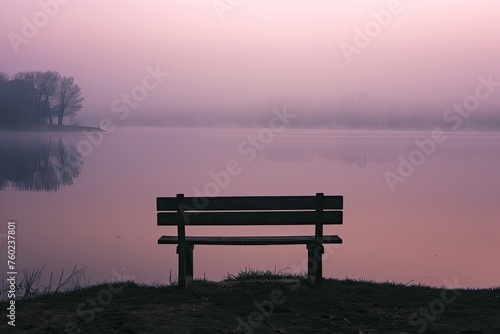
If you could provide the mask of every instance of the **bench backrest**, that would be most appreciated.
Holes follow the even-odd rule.
[[[157,208],[158,212],[157,223],[162,226],[189,225],[195,226],[216,225],[313,225],[342,224],[343,196],[326,196],[322,193],[317,193],[316,196],[259,196],[237,197],[214,197],[210,198],[196,197],[184,197],[183,193],[173,197],[157,197]]]

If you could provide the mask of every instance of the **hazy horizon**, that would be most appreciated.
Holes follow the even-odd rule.
[[[184,124],[182,118],[211,118],[213,122],[249,117],[288,105],[307,117],[320,113],[334,115],[350,108],[375,116],[391,113],[405,114],[409,111],[439,118],[446,110],[475,92],[479,76],[500,82],[500,43],[492,32],[500,30],[497,14],[500,9],[500,3],[491,0],[436,2],[400,0],[391,15],[391,1],[368,1],[361,3],[318,1],[313,3],[305,1],[245,1],[223,13],[217,12],[212,2],[183,1],[165,2],[101,1],[92,0],[83,2],[69,1],[46,7],[40,2],[3,1],[0,8],[10,14],[0,22],[2,58],[0,62],[0,70],[12,75],[18,71],[41,70],[57,70],[63,75],[74,76],[85,96],[84,107],[79,116],[82,123],[95,123],[104,118],[110,118],[117,123],[129,124],[168,119],[170,123],[181,115],[178,125]],[[498,119],[500,114],[500,93],[481,102],[477,117]],[[144,84],[144,77],[153,71],[160,73],[158,83],[150,78],[146,96],[127,104],[122,100],[123,94],[130,95],[134,88]],[[129,108],[126,118],[119,108]],[[30,24],[35,26],[35,32],[29,29]]]

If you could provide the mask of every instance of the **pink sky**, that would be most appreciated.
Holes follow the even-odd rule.
[[[1,12],[6,13],[0,22],[0,69],[10,74],[24,70],[56,70],[65,75],[72,75],[82,87],[86,100],[82,118],[92,115],[105,116],[111,114],[110,103],[142,82],[146,67],[158,65],[171,75],[140,104],[141,112],[153,111],[157,112],[223,110],[239,111],[263,105],[267,99],[275,97],[309,98],[317,101],[330,100],[364,92],[375,98],[389,100],[402,104],[421,104],[439,109],[471,93],[476,84],[478,76],[491,74],[500,78],[498,63],[500,56],[499,22],[500,3],[494,0],[464,1],[400,0],[399,13],[391,14],[390,23],[370,38],[371,42],[347,62],[340,48],[341,43],[353,44],[357,28],[363,29],[374,20],[371,13],[386,10],[392,1],[243,1],[220,18],[211,1],[96,1],[71,1],[61,6],[28,42],[18,45],[19,52],[15,53],[8,36],[12,33],[22,36],[23,16],[30,21],[43,9],[40,4],[57,0],[33,1],[4,0],[0,5]],[[496,96],[489,102],[500,106],[500,97]]]
[[[246,112],[258,111],[280,98],[311,100],[333,106],[349,97],[368,94],[375,101],[387,101],[406,113],[404,106],[418,104],[440,116],[451,105],[474,93],[480,76],[500,79],[500,0],[401,0],[397,11],[364,48],[355,45],[356,31],[375,23],[372,13],[392,9],[391,1],[243,0],[221,19],[213,5],[214,0],[196,1],[132,0],[46,0],[40,1],[0,0],[0,70],[12,75],[18,71],[53,70],[74,77],[86,98],[80,118],[89,124],[107,116],[119,125],[111,106],[116,99],[141,85],[149,67],[170,73],[135,109],[136,115],[187,113]],[[360,277],[403,282],[414,281],[435,285],[458,276],[466,286],[492,286],[498,284],[498,237],[499,160],[495,144],[468,148],[451,140],[395,194],[390,193],[383,175],[386,170],[396,170],[398,154],[408,155],[416,146],[388,148],[381,144],[356,153],[356,149],[364,148],[371,139],[347,146],[334,137],[310,142],[299,136],[296,142],[286,137],[277,140],[220,195],[306,195],[322,191],[328,194],[342,194],[346,197],[345,225],[330,231],[344,237],[345,242],[326,265],[325,275]],[[33,267],[51,259],[68,270],[75,264],[92,266],[98,280],[109,274],[109,269],[127,266],[139,281],[164,280],[177,261],[174,247],[159,247],[155,240],[164,233],[155,223],[155,196],[193,195],[192,188],[205,184],[209,170],[216,170],[235,156],[239,138],[197,137],[185,129],[146,129],[126,128],[109,135],[85,160],[82,176],[71,186],[50,195],[43,193],[0,192],[0,221],[14,218],[30,224],[30,233],[20,231],[32,250],[26,249],[24,266]],[[266,257],[266,250],[228,249],[198,247],[196,255],[196,275],[219,279],[226,271],[236,273],[241,264],[273,269],[275,264],[283,268],[305,255],[305,247],[296,247],[288,253],[281,247],[279,259]],[[24,23],[45,15],[41,4],[64,2],[32,37],[23,36]],[[359,48],[348,62],[340,47],[346,43]],[[500,116],[500,89],[484,104],[497,106],[495,113]],[[380,106],[363,100],[358,102],[375,114]],[[13,48],[13,33],[26,41]],[[31,211],[24,208],[26,202],[33,204]]]

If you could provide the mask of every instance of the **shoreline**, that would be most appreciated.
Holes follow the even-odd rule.
[[[91,126],[61,125],[34,124],[23,124],[19,125],[0,125],[0,132],[9,132],[13,131],[18,132],[74,132],[86,130],[89,131],[97,131],[104,132],[104,130],[98,127]]]

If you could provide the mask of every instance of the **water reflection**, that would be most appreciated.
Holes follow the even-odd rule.
[[[80,175],[81,169],[83,165],[83,160],[76,147],[70,140],[66,140],[61,136],[39,135],[20,133],[18,134],[1,134],[0,139],[0,190],[4,190],[10,188],[21,191],[41,191],[50,192],[57,191],[62,186],[68,186],[73,184],[73,180]]]
[[[400,156],[407,157],[413,150],[419,150],[419,147],[415,144],[415,140],[426,140],[425,133],[421,133],[417,135],[402,137],[391,136],[381,137],[335,138],[296,138],[276,139],[276,145],[270,145],[261,153],[267,160],[282,162],[291,162],[295,161],[310,162],[317,158],[328,161],[337,161],[346,165],[364,168],[371,164],[378,164],[398,162]],[[467,135],[453,136],[449,135],[449,139],[443,144],[435,144],[435,152],[439,151],[441,156],[457,160],[475,158],[481,159],[486,155],[490,154],[492,149],[497,150],[500,142],[500,136],[496,134],[479,136]]]
[[[388,140],[372,140],[368,143],[366,139],[361,140],[359,139],[331,139],[326,141],[318,139],[297,141],[287,137],[287,140],[282,140],[276,146],[271,146],[263,152],[263,156],[271,161],[288,162],[298,161],[309,162],[317,158],[328,161],[337,161],[347,165],[353,165],[362,168],[366,168],[368,164],[377,163],[384,163],[396,161],[398,156],[396,152],[404,152],[412,149],[411,142],[396,142]]]

